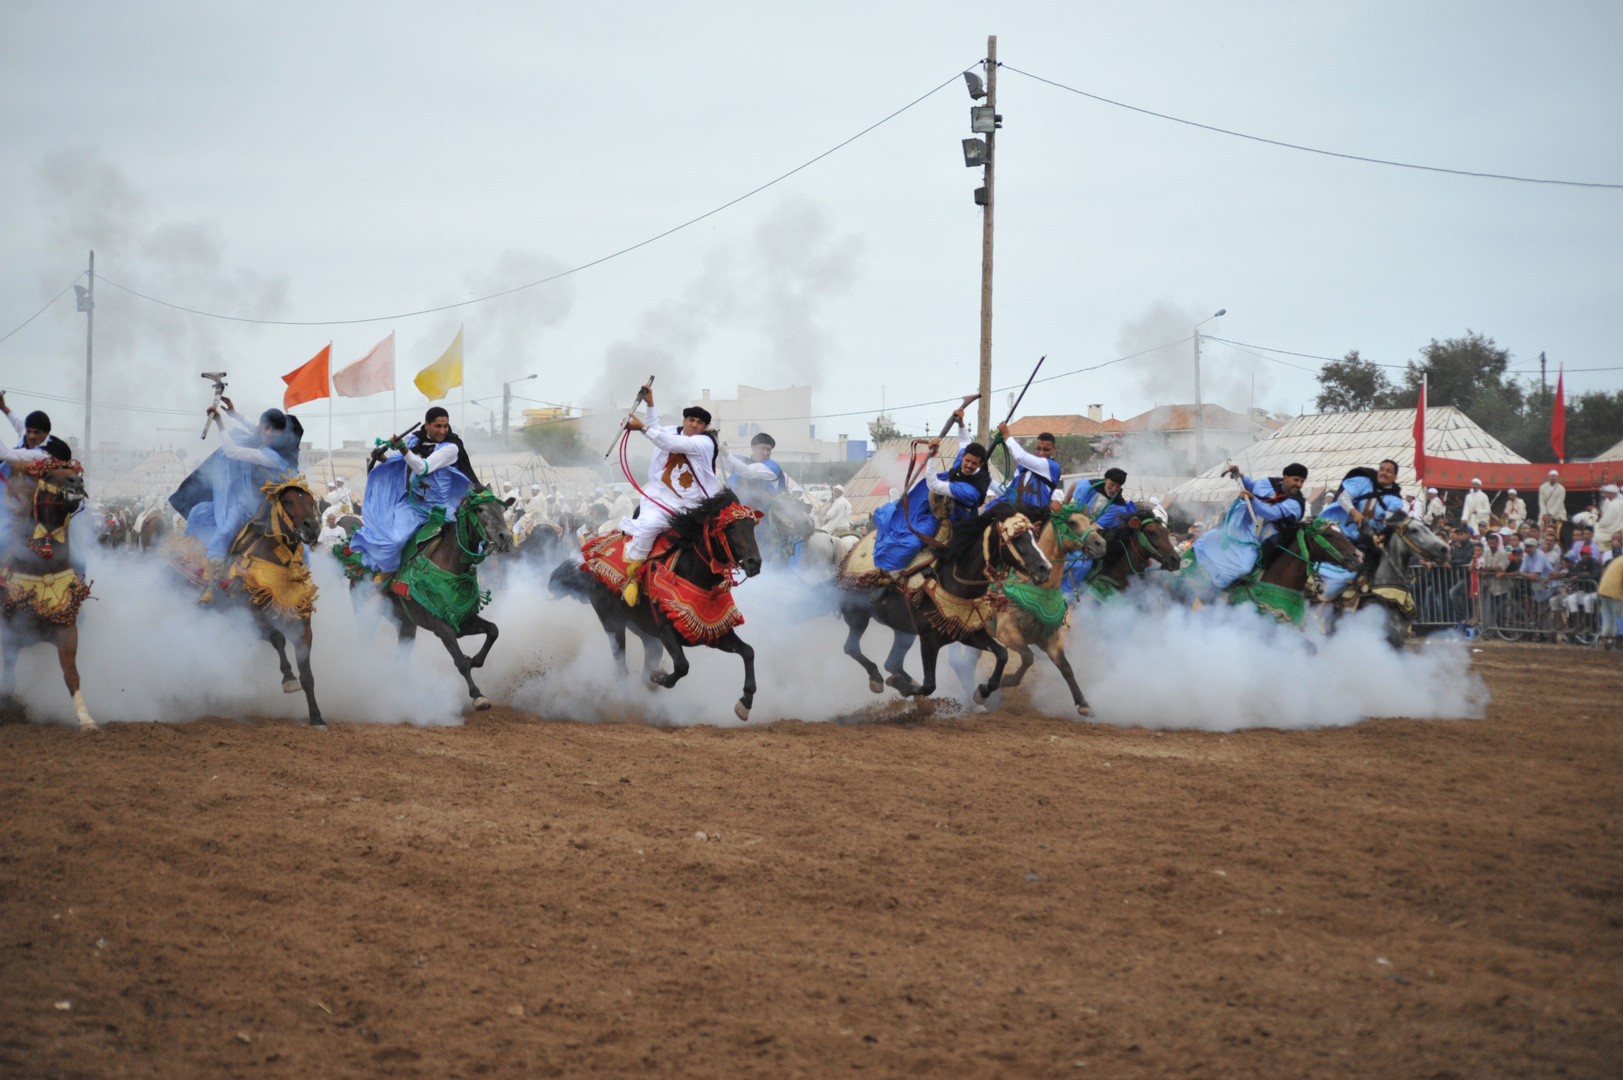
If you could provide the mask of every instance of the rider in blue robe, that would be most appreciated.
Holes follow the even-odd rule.
[[[1090,481],[1080,481],[1073,487],[1070,502],[1077,506],[1079,510],[1097,523],[1110,506],[1124,507],[1128,502],[1123,492],[1128,473],[1114,466],[1105,472],[1102,479]]]
[[[924,536],[934,537],[941,525],[931,504],[931,495],[941,498],[948,521],[968,520],[978,514],[988,489],[990,477],[986,467],[987,450],[978,443],[970,443],[962,449],[951,469],[938,473],[928,472],[895,502],[885,504],[874,512],[875,545],[874,560],[877,567],[894,574],[904,569],[924,546]],[[933,457],[939,450],[939,441],[931,443],[929,453]]]
[[[1389,459],[1382,462],[1378,470],[1371,470],[1366,467],[1351,470],[1341,483],[1334,497],[1318,515],[1321,520],[1333,522],[1365,555],[1365,569],[1372,574],[1380,556],[1376,538],[1383,529],[1388,513],[1404,510],[1400,487],[1396,484],[1397,463]],[[1319,562],[1314,565],[1324,582],[1324,599],[1335,599],[1359,573],[1332,563]]]
[[[199,599],[205,603],[212,601],[212,586],[235,538],[264,503],[263,484],[298,473],[298,453],[303,427],[296,417],[273,408],[265,411],[254,426],[235,411],[230,399],[223,399],[224,413],[245,430],[227,432],[223,446],[208,457],[170,496],[170,504],[187,522],[186,534],[197,538],[203,544],[208,560],[210,586]]]
[[[383,447],[373,455],[363,500],[362,523],[347,544],[370,570],[389,574],[399,568],[403,550],[438,507],[449,520],[465,496],[480,485],[460,439],[452,433],[446,409],[435,406],[428,410],[421,433],[405,436],[399,448]]]
[[[1039,511],[1039,521],[1060,504],[1062,498],[1060,462],[1054,458],[1055,440],[1051,433],[1043,432],[1035,440],[1035,452],[1029,452],[1009,432],[1007,422],[998,426],[998,433],[1008,448],[1017,468],[1013,477],[991,503],[1010,502],[1018,509]]]
[[[1307,476],[1307,468],[1294,462],[1286,467],[1283,477],[1267,479],[1243,477],[1237,467],[1231,467],[1229,475],[1240,480],[1246,493],[1233,500],[1221,522],[1201,535],[1191,547],[1184,569],[1184,581],[1197,595],[1209,597],[1250,573],[1255,568],[1263,542],[1282,536],[1282,530],[1299,522],[1304,514],[1305,502],[1300,489]]]
[[[1140,513],[1136,503],[1115,495],[1102,504],[1103,508],[1093,523],[1108,536],[1113,536],[1112,531],[1125,524],[1130,518]],[[1096,561],[1078,552],[1067,552],[1066,573],[1061,588],[1070,589],[1074,583],[1087,582],[1095,565]]]
[[[730,453],[728,459],[733,469],[726,482],[742,502],[754,509],[765,511],[772,501],[788,490],[787,480],[781,465],[770,457],[776,445],[774,438],[769,433],[759,432],[751,439],[751,457],[747,459]]]

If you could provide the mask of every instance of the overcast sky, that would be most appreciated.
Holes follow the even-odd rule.
[[[8,0],[0,17],[0,334],[12,330],[78,274],[94,245],[99,275],[156,297],[225,314],[295,320],[364,319],[455,302],[597,259],[717,207],[826,150],[980,60],[994,31],[1003,63],[1138,106],[1260,135],[1359,155],[1526,176],[1623,183],[1623,5],[1595,4],[460,4],[60,4]],[[1518,370],[1621,367],[1623,191],[1508,183],[1362,164],[1266,146],[1121,110],[1004,71],[1000,74],[994,386],[1021,383],[1040,354],[1055,375],[1188,336],[1194,320],[1226,307],[1207,332],[1281,350],[1403,363],[1430,339],[1480,330],[1511,350]],[[266,327],[180,314],[101,286],[97,318],[97,436],[184,445],[209,394],[197,372],[224,367],[242,408],[280,404],[280,377],[332,341],[336,367],[395,331],[403,384],[465,325],[470,398],[499,394],[501,380],[539,375],[517,391],[545,401],[622,405],[651,371],[674,396],[812,383],[814,411],[819,436],[861,435],[877,409],[974,391],[978,369],[980,215],[971,198],[981,174],[961,164],[970,100],[960,81],[782,183],[671,236],[557,282],[457,311],[355,325]],[[0,346],[0,380],[17,406],[48,408],[69,433],[82,429],[80,406],[35,395],[83,398],[83,322],[69,295]],[[1039,386],[1022,412],[1079,412],[1095,401],[1119,417],[1192,396],[1190,344]],[[1314,374],[1207,342],[1206,398],[1275,409],[1312,411]],[[339,402],[338,438],[385,434],[388,396]],[[1623,369],[1569,374],[1568,390],[1623,387]],[[897,412],[912,431],[941,422],[939,406]],[[325,443],[324,407],[303,406],[313,438]],[[401,409],[418,416],[425,400],[409,389]],[[188,410],[190,418],[113,406]]]

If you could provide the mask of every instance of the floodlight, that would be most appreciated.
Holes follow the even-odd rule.
[[[967,85],[968,92],[972,99],[978,100],[987,96],[981,77],[972,71],[965,71],[963,75]]]
[[[986,142],[978,138],[962,139],[964,159],[966,167],[975,167],[987,165],[989,158],[989,152]]]

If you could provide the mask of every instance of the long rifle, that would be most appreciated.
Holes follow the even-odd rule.
[[[641,405],[651,390],[651,385],[654,380],[655,376],[651,374],[646,383],[640,387],[633,404],[626,417],[619,426],[619,431],[623,432],[625,425],[625,421],[630,419]],[[611,455],[619,444],[622,436],[619,432],[604,455],[605,460]]]
[[[1011,423],[1018,408],[1046,358],[1046,353],[1040,358],[1019,395],[1012,404],[1004,424]]]
[[[375,441],[375,446],[368,459],[368,474],[390,449],[401,445],[402,441],[422,427],[423,423],[419,421],[403,432],[398,434],[387,440],[379,439]]]

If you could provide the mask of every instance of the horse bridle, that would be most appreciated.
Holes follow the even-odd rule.
[[[47,473],[65,471],[82,476],[83,468],[78,461],[63,462],[52,459],[33,462],[22,472],[36,483],[32,498],[31,512],[37,530],[46,528],[40,520],[39,512],[41,507],[69,506],[73,501],[63,496],[63,486],[44,479]],[[68,519],[77,510],[64,515],[62,524],[49,529],[42,538],[38,533],[26,541],[26,545],[42,558],[49,559],[53,556],[51,541],[55,532],[66,529]],[[82,509],[83,497],[78,501]],[[62,542],[66,543],[65,531]]]
[[[1013,541],[1022,535],[1029,533],[1035,526],[1023,513],[1017,513],[983,530],[981,545],[987,577],[981,580],[967,580],[958,576],[955,568],[949,566],[948,570],[955,582],[969,586],[995,584],[999,579],[990,576],[994,562],[991,545],[993,532],[997,534],[1000,549],[1007,547],[1013,554],[1018,572],[1030,578],[1035,576],[1017,549],[1013,548]]]
[[[766,515],[741,503],[732,503],[725,507],[712,519],[706,523],[700,538],[702,549],[696,543],[695,548],[706,562],[712,573],[719,577],[730,577],[733,570],[738,569],[740,564],[726,535],[726,528],[736,521],[751,518],[757,523]],[[716,551],[718,545],[722,554],[718,557]]]

